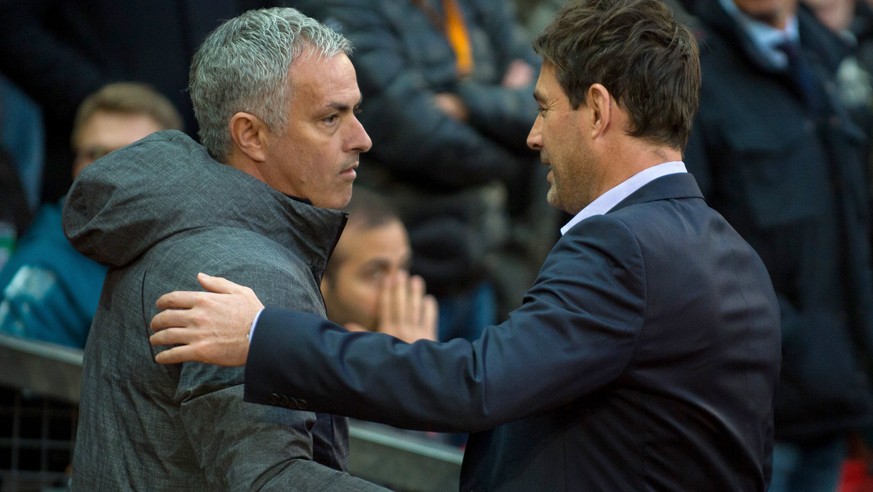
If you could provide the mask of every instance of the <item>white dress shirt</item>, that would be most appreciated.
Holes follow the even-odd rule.
[[[637,173],[618,185],[604,193],[584,208],[565,225],[561,229],[562,235],[579,222],[587,218],[597,215],[603,215],[631,194],[657,178],[667,175],[687,172],[684,162],[672,161],[653,166]]]

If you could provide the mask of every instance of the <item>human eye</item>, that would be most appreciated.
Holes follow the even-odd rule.
[[[329,126],[334,126],[339,120],[339,115],[335,113],[325,117],[322,121]]]
[[[386,269],[378,265],[367,265],[359,271],[359,278],[368,283],[379,284],[386,275]]]

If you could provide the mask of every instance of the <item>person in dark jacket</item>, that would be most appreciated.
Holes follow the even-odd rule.
[[[346,219],[340,210],[349,201],[360,153],[368,151],[371,141],[353,113],[361,100],[346,38],[289,7],[249,11],[222,24],[204,42],[192,63],[190,89],[204,146],[178,131],[158,132],[87,167],[72,184],[63,213],[64,230],[76,249],[109,268],[83,359],[83,381],[72,478],[76,490],[272,490],[325,491],[370,490],[379,488],[345,473],[348,457],[348,419],[296,409],[275,409],[242,401],[243,371],[189,364],[168,371],[153,363],[147,328],[158,296],[166,289],[191,286],[197,270],[217,272],[248,282],[279,305],[325,315],[318,281]]]
[[[235,365],[246,363],[246,399],[279,406],[298,405],[416,429],[472,432],[465,448],[461,490],[724,491],[764,491],[769,480],[772,439],[772,403],[778,379],[780,339],[778,304],[766,270],[757,254],[718,213],[707,206],[694,180],[680,160],[697,104],[700,76],[695,39],[660,0],[592,0],[573,3],[561,12],[534,45],[544,60],[534,94],[540,108],[527,140],[549,168],[547,203],[573,215],[517,310],[503,324],[487,327],[478,341],[420,342],[409,344],[380,333],[353,333],[309,313],[262,307],[250,289],[213,277],[200,277],[210,292],[175,292],[157,300],[163,311],[152,319],[153,345],[173,345],[156,355],[157,362],[197,361]]]
[[[757,2],[749,0],[722,0],[696,3],[690,9],[700,22],[703,82],[700,107],[685,158],[709,202],[754,246],[767,266],[779,300],[783,341],[781,378],[775,406],[774,491],[834,491],[846,452],[845,438],[851,430],[867,428],[873,417],[873,397],[862,359],[873,352],[873,277],[871,273],[870,213],[865,163],[866,136],[852,120],[838,95],[833,77],[847,47],[796,0]]]

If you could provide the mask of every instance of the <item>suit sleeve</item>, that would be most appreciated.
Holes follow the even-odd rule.
[[[386,335],[374,333],[350,333],[314,315],[271,308],[263,310],[251,345],[246,373],[246,400],[274,405],[289,398],[310,409],[346,415],[409,428],[438,431],[479,431],[584,398],[618,378],[627,367],[642,325],[645,302],[644,273],[641,253],[635,238],[622,223],[603,215],[580,223],[559,240],[521,306],[503,324],[488,327],[478,341],[454,340],[443,343],[424,341],[407,344]]]
[[[314,461],[312,428],[316,423],[316,414],[310,412],[258,405],[243,401],[242,368],[227,368],[188,362],[182,366],[176,397],[181,403],[181,419],[189,441],[211,483],[219,484],[225,490],[294,490],[309,491],[385,490],[380,487]],[[260,296],[300,309],[314,309],[302,289],[288,289],[288,278],[267,265],[247,264],[229,269],[214,265],[215,271],[241,282],[248,282]]]

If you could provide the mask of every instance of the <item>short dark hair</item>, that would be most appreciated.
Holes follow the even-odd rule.
[[[574,109],[585,103],[586,92],[592,84],[600,83],[608,90],[629,116],[631,127],[627,129],[629,135],[684,150],[690,133],[699,98],[700,72],[697,42],[689,29],[675,20],[670,9],[660,0],[579,0],[562,8],[552,22],[534,42],[534,50],[555,68],[557,79]]]
[[[361,227],[366,230],[381,226],[390,222],[401,220],[398,213],[386,199],[376,192],[358,185],[355,185],[352,196],[345,210],[349,215],[349,223],[356,227]]]
[[[396,210],[386,199],[376,192],[355,184],[351,199],[345,209],[348,214],[347,227],[355,227],[367,231],[396,221],[403,222]],[[328,262],[323,275],[330,280],[335,278],[336,272],[343,259],[334,255]]]

